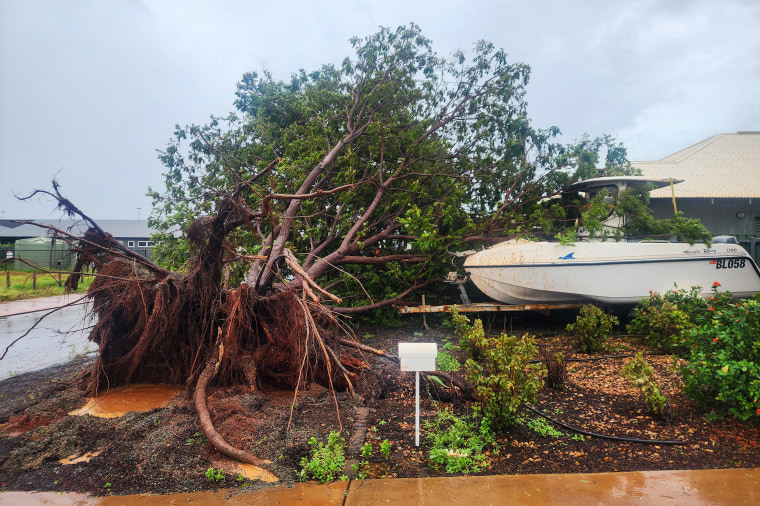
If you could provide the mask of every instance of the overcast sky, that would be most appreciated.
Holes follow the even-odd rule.
[[[176,124],[205,123],[211,114],[222,115],[232,110],[236,83],[246,71],[267,69],[283,80],[302,67],[308,71],[352,55],[348,38],[372,34],[380,27],[417,23],[442,56],[459,49],[468,51],[477,40],[487,39],[508,52],[512,61],[527,63],[533,69],[527,95],[532,123],[539,128],[559,126],[567,143],[584,135],[611,134],[626,145],[631,160],[656,160],[716,134],[760,129],[760,0],[442,0],[423,2],[388,0],[321,1],[191,0],[0,0],[0,218],[58,218],[49,199],[20,203],[13,196],[46,187],[55,175],[67,196],[86,213],[97,219],[145,219],[151,210],[146,188],[163,189],[162,170],[155,151],[164,148]]]

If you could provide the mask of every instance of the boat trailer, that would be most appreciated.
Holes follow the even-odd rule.
[[[403,306],[398,308],[400,314],[426,313],[450,313],[455,306],[459,313],[485,312],[520,312],[533,311],[548,314],[550,310],[571,309],[580,308],[583,304],[535,304],[517,305],[498,303],[475,303],[471,304],[455,304],[431,306],[432,305],[408,306]]]
[[[470,299],[463,285],[469,278],[468,274],[461,274],[454,272],[449,272],[443,282],[457,285],[463,304],[452,304],[432,306],[425,303],[425,294],[422,295],[422,304],[418,306],[402,306],[398,308],[400,314],[428,313],[450,313],[455,306],[460,313],[488,312],[520,312],[533,311],[548,315],[551,310],[574,309],[582,307],[583,304],[572,303],[550,304],[530,304],[520,305],[500,303],[471,303]]]

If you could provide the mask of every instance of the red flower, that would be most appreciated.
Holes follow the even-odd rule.
[[[719,282],[715,281],[712,286],[714,288],[719,287],[722,285]]]
[[[715,310],[711,305],[708,309],[709,311],[714,312]]]
[[[760,408],[758,408],[757,413],[759,416],[760,414]]]
[[[713,343],[714,343],[718,342],[719,338],[717,338],[717,337],[713,339]]]

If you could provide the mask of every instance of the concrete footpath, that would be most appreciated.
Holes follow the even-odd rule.
[[[87,296],[84,294],[70,294],[64,295],[29,299],[6,302],[0,302],[0,317],[4,317],[9,316],[53,309],[71,304],[79,304],[87,302]]]
[[[668,471],[580,474],[443,477],[436,478],[355,480],[324,485],[300,484],[292,488],[276,487],[249,493],[238,489],[207,492],[150,496],[113,496],[97,498],[75,493],[60,493],[0,492],[0,504],[17,505],[96,505],[109,506],[139,504],[144,505],[194,504],[235,506],[240,505],[330,505],[341,506],[386,504],[395,505],[531,505],[714,505],[758,504],[760,500],[760,469],[729,469],[724,470]]]

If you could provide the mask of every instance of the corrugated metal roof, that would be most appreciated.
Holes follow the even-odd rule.
[[[630,163],[641,171],[643,176],[654,178],[676,178],[686,180],[673,188],[677,198],[760,198],[760,132],[739,132],[735,134],[718,134],[692,146],[657,161],[636,161]],[[651,198],[671,198],[671,188],[661,188],[651,192]]]
[[[149,228],[146,220],[98,220],[98,225],[104,230],[117,238],[149,238],[154,231]],[[47,230],[33,225],[13,223],[9,220],[0,220],[0,238],[7,237],[32,237],[49,235]],[[81,221],[60,219],[62,220],[24,220],[55,227],[66,232],[79,236],[86,230]]]

